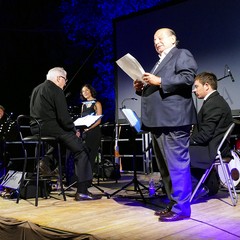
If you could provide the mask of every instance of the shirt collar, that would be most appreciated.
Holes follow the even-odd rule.
[[[175,47],[177,47],[175,45],[170,48],[164,50],[160,56],[160,54],[158,55],[161,60],[162,61],[169,52]]]
[[[204,101],[206,101],[209,96],[217,90],[213,90],[213,91],[209,93],[204,97]]]

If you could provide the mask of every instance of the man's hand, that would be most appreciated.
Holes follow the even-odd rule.
[[[143,78],[143,80],[146,84],[151,85],[161,86],[161,78],[152,74],[148,73],[144,73]]]
[[[80,137],[80,131],[77,131],[76,134],[77,137]]]
[[[143,82],[139,80],[135,80],[133,83],[133,85],[136,91],[142,91],[143,90],[143,86],[144,86]]]

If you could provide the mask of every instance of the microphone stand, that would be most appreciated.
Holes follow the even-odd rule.
[[[222,77],[217,80],[218,81],[220,81],[228,77],[230,77],[230,74],[227,75]]]
[[[135,98],[127,98],[123,99],[123,100],[121,104],[121,107],[122,109],[127,107],[124,105],[123,105],[125,101],[132,100],[136,100],[137,102],[137,99]]]
[[[225,65],[225,67],[224,76],[218,79],[217,81],[220,81],[228,77],[229,77],[233,80],[231,81],[234,82],[234,79],[231,72],[229,67],[227,66],[229,65]],[[227,76],[226,73],[226,72],[228,72]]]
[[[136,160],[136,138],[138,133],[137,132],[134,128],[134,127],[131,126],[132,134],[130,134],[129,139],[129,141],[132,147],[132,153],[133,157],[132,158],[133,172],[133,176],[132,180],[123,186],[119,189],[112,193],[107,196],[112,197],[123,190],[132,185],[134,186],[134,190],[132,191],[139,192],[140,194],[141,198],[145,204],[146,202],[146,200],[143,194],[141,187],[144,189],[149,190],[148,188],[137,179]],[[125,119],[129,121],[127,116],[124,115]],[[123,107],[120,110],[125,108]],[[135,197],[133,198],[138,198],[136,197]],[[130,197],[129,195],[128,197]]]

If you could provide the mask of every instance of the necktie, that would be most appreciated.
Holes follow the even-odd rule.
[[[156,70],[157,68],[160,64],[160,60],[162,59],[159,59],[159,60],[155,65],[151,73],[152,75]]]

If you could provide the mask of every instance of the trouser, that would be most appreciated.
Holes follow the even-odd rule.
[[[59,139],[62,144],[73,153],[74,157],[75,169],[75,173],[77,177],[77,181],[79,182],[83,182],[91,180],[93,176],[92,177],[92,172],[91,165],[89,160],[89,156],[87,148],[86,148],[81,139],[77,137],[74,133],[67,133],[65,134],[60,136]]]
[[[77,137],[74,133],[67,133],[65,134],[60,136],[59,139],[62,144],[73,153],[74,157],[75,170],[75,174],[77,178],[77,192],[82,193],[86,193],[89,185],[89,181],[91,181],[93,177],[92,170],[89,158],[89,154],[87,149],[85,145],[83,144],[82,139]]]
[[[171,202],[175,203],[172,208],[173,212],[186,216],[191,216],[190,199],[192,191],[190,168],[190,162],[189,151],[188,151],[191,126],[185,126],[183,127],[163,128],[159,129],[159,132],[155,132],[152,134],[153,146],[156,157],[158,167],[163,180],[167,195]]]

